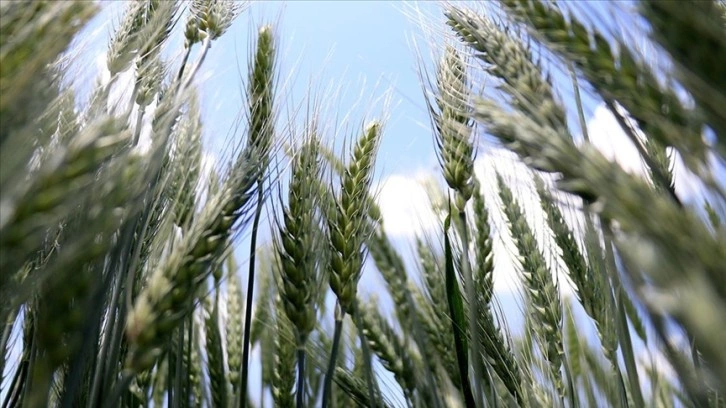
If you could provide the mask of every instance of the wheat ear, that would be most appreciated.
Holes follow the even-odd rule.
[[[365,199],[369,194],[376,154],[380,141],[382,128],[380,122],[371,122],[364,129],[363,134],[358,140],[353,148],[351,159],[342,175],[340,183],[340,194],[335,200],[335,210],[331,218],[327,220],[331,252],[329,282],[331,288],[337,298],[337,305],[335,315],[335,330],[332,350],[324,387],[323,408],[328,406],[341,332],[344,314],[352,313],[356,299],[358,282],[363,269],[363,247],[369,228]]]
[[[258,30],[257,47],[249,73],[249,80],[248,101],[250,110],[249,117],[249,144],[256,157],[258,172],[256,182],[258,191],[257,198],[257,204],[252,225],[250,244],[250,255],[247,286],[242,362],[240,378],[240,400],[243,405],[247,402],[247,382],[249,359],[251,316],[254,291],[255,275],[255,261],[258,229],[264,201],[264,183],[270,152],[274,142],[274,125],[275,115],[273,103],[274,96],[276,50],[272,26],[263,26]]]
[[[531,50],[517,38],[513,30],[507,30],[469,10],[451,7],[446,10],[447,24],[455,31],[457,35],[475,51],[474,55],[486,64],[486,72],[502,80],[504,84],[499,87],[513,98],[512,102],[515,107],[545,125],[560,129],[566,128],[564,107],[555,100],[552,85],[544,79],[540,67],[533,59]]]
[[[319,212],[318,184],[322,169],[319,153],[319,142],[316,135],[316,129],[308,129],[310,134],[304,144],[298,150],[293,158],[292,173],[289,185],[287,205],[283,210],[282,221],[278,221],[279,240],[275,243],[280,263],[280,287],[281,305],[295,333],[297,351],[298,379],[296,394],[296,406],[300,408],[304,405],[305,383],[305,344],[317,321],[316,314],[317,297],[315,293],[320,284],[319,268],[321,258],[319,244],[321,236],[320,229],[322,219]]]
[[[564,353],[561,334],[562,316],[562,308],[557,285],[551,272],[546,264],[545,258],[538,247],[535,237],[510,189],[505,183],[502,177],[498,175],[499,191],[505,213],[509,222],[509,228],[520,255],[523,269],[522,274],[533,314],[533,326],[542,351],[550,366],[550,371],[561,396],[564,396],[564,384],[560,381],[562,377],[560,373]]]
[[[639,128],[663,147],[672,145],[680,152],[689,167],[696,170],[703,161],[706,149],[701,136],[702,125],[691,111],[683,106],[676,95],[670,89],[664,88],[659,84],[654,73],[637,60],[625,44],[620,43],[617,55],[603,36],[595,30],[591,34],[586,27],[575,18],[566,19],[562,12],[556,7],[549,6],[538,0],[506,0],[501,3],[508,12],[531,27],[533,32],[555,52],[574,64],[607,102],[616,102],[624,107],[636,121]]]

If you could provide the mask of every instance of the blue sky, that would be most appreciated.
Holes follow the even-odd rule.
[[[239,83],[238,62],[242,64],[242,76],[246,73],[245,62],[257,27],[264,23],[273,23],[278,34],[281,80],[287,80],[290,74],[293,79],[292,86],[280,87],[292,94],[292,99],[301,103],[310,91],[309,86],[312,81],[317,89],[334,87],[340,89],[339,95],[324,95],[324,99],[335,96],[336,106],[327,107],[342,113],[351,113],[351,124],[359,125],[368,109],[374,112],[366,119],[374,119],[380,111],[379,107],[366,103],[390,91],[394,105],[389,112],[379,162],[379,169],[389,172],[411,171],[427,162],[435,163],[429,130],[424,127],[428,122],[415,69],[416,59],[407,39],[417,28],[401,10],[404,6],[399,2],[301,2],[268,2],[255,4],[237,20],[227,33],[214,44],[201,76],[204,82],[208,113],[215,118],[207,127],[208,131],[219,134],[228,129],[236,113],[227,109],[230,99],[238,107],[240,95],[235,84]]]

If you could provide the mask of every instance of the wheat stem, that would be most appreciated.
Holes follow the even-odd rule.
[[[298,338],[297,359],[297,368],[298,374],[296,386],[296,408],[303,408],[305,399],[306,392],[305,383],[305,363],[306,351],[304,347],[304,341]]]
[[[361,345],[361,349],[364,361],[364,369],[369,397],[373,402],[378,402],[378,393],[375,384],[374,386],[373,372],[371,362],[371,354],[366,339],[365,334],[361,328],[358,332]],[[355,324],[360,328],[364,327],[360,309],[360,301],[357,300],[352,315],[356,322]],[[372,407],[377,408],[377,403]]]
[[[242,407],[246,407],[247,397],[247,383],[250,347],[252,308],[255,278],[255,267],[258,229],[262,210],[262,189],[259,187],[258,200],[258,204],[256,208],[251,232],[250,245],[250,254],[247,285],[246,290],[247,297],[245,307],[245,318],[240,380],[240,403]]]
[[[325,380],[323,388],[322,404],[322,408],[326,408],[329,406],[330,402],[332,387],[333,376],[335,375],[337,355],[339,351],[341,337],[343,325],[343,319],[345,315],[339,302],[336,302],[335,317],[335,324],[333,340],[331,348],[330,357],[325,376]]]
[[[188,88],[195,75],[200,68],[211,46],[211,37],[206,36],[203,41],[201,47],[200,55],[188,74],[186,80],[182,83],[181,90],[184,90]]]

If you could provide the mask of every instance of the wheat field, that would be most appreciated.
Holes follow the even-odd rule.
[[[618,33],[586,19],[592,3],[513,0],[478,3],[439,3],[435,19],[410,2],[400,10],[419,22],[427,40],[413,44],[421,93],[415,96],[425,108],[438,167],[424,204],[436,217],[435,230],[420,232],[403,251],[387,232],[377,190],[379,150],[387,137],[389,95],[383,98],[384,113],[377,117],[346,117],[346,126],[334,123],[314,85],[293,118],[287,114],[291,73],[281,71],[286,27],[266,22],[250,28],[256,38],[239,62],[244,108],[216,167],[206,165],[200,73],[217,41],[239,17],[259,4],[224,0],[128,0],[113,28],[104,63],[108,78],[96,78],[83,99],[71,84],[79,72],[69,48],[106,3],[83,1],[0,1],[0,351],[1,407],[553,407],[726,407],[726,19],[726,2],[710,0],[677,2],[646,0],[610,5],[624,16]],[[584,95],[601,103],[633,145],[644,171],[636,174],[594,146],[585,121]],[[501,259],[510,259],[518,287],[517,310],[503,309],[495,269]],[[500,151],[520,166],[529,192],[502,165],[485,174],[476,169],[487,148]],[[360,283],[375,276],[392,307],[363,291]],[[687,201],[675,184],[685,173],[701,194]],[[124,78],[132,78],[129,98],[116,98]],[[632,42],[631,31],[637,29],[650,48]],[[524,324],[520,331],[510,325],[513,312]]]

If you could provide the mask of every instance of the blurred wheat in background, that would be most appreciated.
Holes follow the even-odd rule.
[[[672,2],[645,0],[613,6],[633,27],[590,23],[587,3],[560,4],[536,0],[502,0],[483,5],[441,3],[432,17],[411,3],[401,10],[419,23],[426,41],[412,44],[440,175],[427,183],[425,205],[435,217],[434,230],[421,228],[406,253],[388,235],[376,185],[377,153],[386,137],[390,93],[381,96],[381,117],[338,117],[311,88],[303,103],[290,109],[290,73],[279,71],[285,28],[263,23],[253,28],[256,38],[239,70],[244,108],[227,139],[223,159],[211,167],[203,162],[205,118],[200,108],[199,73],[213,45],[248,8],[248,3],[222,0],[141,0],[127,2],[111,33],[103,75],[88,85],[88,98],[77,96],[72,77],[80,74],[70,47],[106,3],[74,0],[0,2],[0,350],[2,407],[197,406],[533,407],[726,407],[726,5],[719,1]],[[630,140],[645,171],[633,172],[595,146],[585,122],[583,96],[598,101]],[[516,310],[503,309],[497,290],[497,264],[508,259],[519,289]],[[516,181],[505,166],[478,172],[479,156],[498,151],[523,169]],[[374,297],[359,290],[359,282],[381,276],[381,292]],[[676,186],[685,176],[701,194],[687,200]],[[653,47],[648,53],[631,41],[632,29]],[[129,96],[117,97],[124,78],[132,78]],[[514,314],[525,323],[521,331],[508,324]],[[380,297],[390,298],[393,309],[381,306]]]

